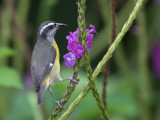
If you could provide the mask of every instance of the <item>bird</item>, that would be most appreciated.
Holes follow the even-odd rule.
[[[59,49],[54,37],[56,33],[57,30],[62,26],[68,26],[65,24],[61,23],[57,23],[53,21],[45,21],[47,22],[43,22],[40,26],[37,35],[37,40],[34,48],[32,53],[31,62],[31,73],[33,82],[35,86],[36,91],[38,95],[38,105],[44,102],[44,94],[46,90],[48,90],[53,98],[56,104],[60,107],[61,107],[60,102],[55,99],[52,92],[51,86],[58,81],[63,81],[70,80],[74,82],[78,82],[75,80],[74,80],[72,76],[68,79],[65,79],[63,80],[60,75],[60,64],[59,60],[60,58],[60,54]]]

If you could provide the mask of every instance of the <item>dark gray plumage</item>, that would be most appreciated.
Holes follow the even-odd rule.
[[[36,92],[38,92],[41,84],[43,80],[47,77],[50,72],[52,68],[51,66],[50,68],[50,63],[53,63],[54,66],[54,63],[56,55],[56,50],[51,46],[49,42],[45,41],[40,41],[42,42],[37,41],[37,42],[34,49],[32,54],[31,71],[33,77],[34,85],[35,83]]]

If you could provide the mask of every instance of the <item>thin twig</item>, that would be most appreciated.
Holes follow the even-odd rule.
[[[102,85],[103,83],[102,87],[103,85],[102,98],[105,109],[107,107],[106,100],[107,93],[106,90],[107,81],[107,77],[109,73],[110,59],[106,64],[103,71],[103,80]],[[116,36],[116,12],[115,14],[116,1],[115,0],[111,0],[111,5],[109,6],[111,6],[112,20],[112,30],[111,41],[111,45],[113,43]]]
[[[110,47],[108,51],[103,58],[99,63],[95,70],[94,71],[93,76],[93,80],[97,79],[96,78],[102,70],[104,65],[105,65],[105,64],[111,57],[113,53],[120,43],[122,39],[135,19],[137,15],[138,11],[139,11],[143,4],[144,0],[138,0],[132,12],[129,17],[129,18],[125,24],[124,25],[121,31],[118,35],[115,40]],[[72,102],[67,110],[63,115],[64,116],[63,119],[64,120],[73,112],[75,108],[88,93],[90,89],[90,86],[89,81],[86,86],[85,86],[83,90],[76,99]]]

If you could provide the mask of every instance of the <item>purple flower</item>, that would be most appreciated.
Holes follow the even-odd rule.
[[[68,53],[63,56],[63,57],[65,61],[65,66],[68,67],[74,66],[76,62],[76,58],[74,54],[71,52]]]
[[[84,54],[84,46],[79,44],[78,43],[78,37],[79,29],[75,30],[77,31],[72,32],[71,31],[67,37],[66,35],[66,38],[68,41],[67,49],[70,51],[72,51],[62,57],[64,58],[65,61],[65,64],[67,67],[74,66],[76,62],[76,58],[81,58]],[[92,41],[93,37],[94,37],[93,33],[97,33],[94,26],[92,25],[89,26],[93,29],[89,30],[91,29],[86,29],[87,39],[87,44],[88,52],[90,52]]]
[[[77,35],[77,31],[73,32],[74,33],[70,32],[70,35],[66,36],[67,41],[68,39],[68,44],[67,48],[69,51],[73,51],[74,47],[77,45],[78,39]]]
[[[159,78],[160,78],[160,42],[158,43],[156,43],[153,48],[151,53],[152,63],[152,68],[155,75]]]
[[[79,31],[78,27],[77,30],[74,32],[72,33],[78,35]]]
[[[86,29],[86,33],[89,33],[90,29]]]
[[[84,53],[84,46],[83,46],[79,44],[77,44],[73,50],[74,55],[78,58],[82,57]]]
[[[90,27],[92,27],[92,29],[86,33],[92,33],[90,32],[95,33],[97,34],[97,33],[94,26],[91,24],[90,23]]]
[[[68,41],[67,50],[68,48],[68,50],[73,52],[73,49],[77,46],[77,42],[73,41]]]
[[[92,41],[92,40],[94,36],[93,34],[88,34],[87,39],[87,44],[88,52],[90,52]]]

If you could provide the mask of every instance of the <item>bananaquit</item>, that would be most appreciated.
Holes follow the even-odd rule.
[[[31,71],[32,77],[35,87],[36,91],[38,94],[38,104],[40,104],[43,102],[44,98],[44,94],[45,90],[48,90],[51,94],[56,104],[60,106],[58,107],[61,107],[59,101],[56,101],[56,100],[53,95],[52,91],[50,87],[52,85],[56,82],[59,81],[71,80],[75,82],[72,78],[62,80],[61,76],[60,75],[60,66],[59,59],[60,55],[58,47],[54,38],[54,36],[59,27],[63,26],[67,26],[66,25],[62,23],[58,23],[51,21],[46,21],[40,25],[37,37],[37,41],[34,48],[32,55],[31,62]]]

